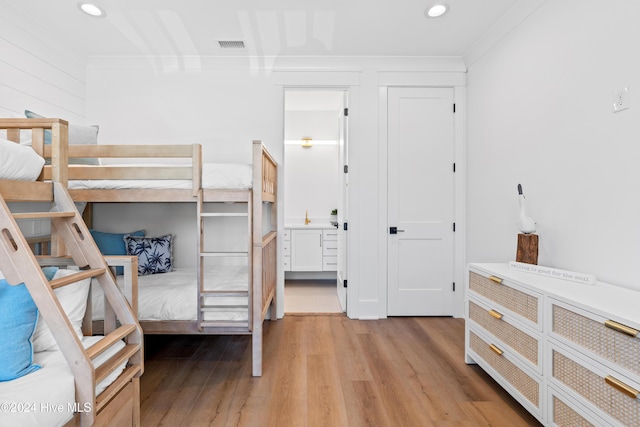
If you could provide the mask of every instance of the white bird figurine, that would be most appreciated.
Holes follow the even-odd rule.
[[[520,208],[519,219],[519,227],[521,232],[525,234],[530,234],[536,232],[536,225],[533,219],[526,215],[525,202],[525,197],[524,197],[521,184],[518,184],[519,204]]]

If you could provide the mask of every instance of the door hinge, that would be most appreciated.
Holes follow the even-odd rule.
[[[453,232],[457,231],[456,230],[456,224],[454,221],[453,226]]]
[[[455,174],[456,170],[456,164],[454,161],[453,166],[453,171]]]
[[[348,115],[348,110],[349,112],[348,108],[344,108],[344,116],[347,117]]]
[[[454,102],[453,107],[453,113],[457,112],[456,111],[456,105]]]
[[[456,285],[454,281],[453,283],[453,291],[454,293],[456,289]]]
[[[345,278],[343,281],[343,287],[346,288],[348,287],[348,282]]]
[[[348,172],[348,165],[344,165],[343,168],[344,173],[347,174]]]
[[[348,224],[349,223],[345,222],[343,224],[343,230],[346,231],[348,230]]]

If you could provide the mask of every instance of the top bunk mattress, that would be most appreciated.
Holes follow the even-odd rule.
[[[202,170],[202,189],[223,189],[246,190],[252,188],[252,166],[248,164],[228,163],[204,163]],[[80,190],[105,189],[111,190],[130,189],[192,189],[192,180],[69,180],[69,189]],[[126,165],[116,165],[120,167],[124,166],[133,168],[141,166],[149,167],[153,165],[146,164],[142,165],[130,164]],[[176,165],[154,165],[162,168],[169,168]]]

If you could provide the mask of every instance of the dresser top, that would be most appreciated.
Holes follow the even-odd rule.
[[[600,282],[591,285],[553,278],[516,270],[511,268],[508,263],[474,263],[469,265],[470,270],[485,275],[493,275],[507,280],[512,283],[531,289],[592,312],[598,312],[601,316],[616,320],[623,320],[625,324],[640,330],[640,292]]]

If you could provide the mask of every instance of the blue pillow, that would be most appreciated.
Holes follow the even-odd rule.
[[[90,228],[90,232],[100,251],[104,255],[127,255],[127,250],[123,239],[125,235],[143,237],[145,234],[145,230],[140,230],[130,233],[115,233],[101,232]],[[116,275],[122,275],[124,272],[122,267],[116,267]]]
[[[3,278],[0,282],[0,331],[0,375],[0,381],[9,381],[23,376],[40,369],[39,365],[33,363],[33,348],[31,340],[38,317],[38,310],[25,284],[11,285]],[[49,267],[44,270],[48,280],[51,280],[58,267]]]
[[[36,324],[38,316],[37,308],[30,295],[24,283],[12,286],[3,278],[0,282],[0,322],[4,325],[0,329],[0,340],[2,344],[0,348],[0,381],[10,381],[40,369],[40,366],[33,363],[33,349],[31,340]]]
[[[138,275],[142,276],[151,274],[164,273],[172,270],[172,240],[173,236],[170,234],[159,237],[137,237],[125,235],[123,239],[124,240],[128,255],[134,255],[138,256]]]
[[[51,130],[45,130],[44,133],[44,142],[46,145],[50,145],[52,140],[52,137]],[[28,118],[45,118],[45,117],[36,113],[32,112],[29,110],[25,110],[25,116]]]
[[[0,381],[10,381],[40,369],[40,366],[33,363],[33,349],[31,340],[36,324],[38,316],[37,308],[24,283],[12,287],[4,278],[0,282],[0,321],[2,325],[0,329],[0,368]]]
[[[47,280],[51,281],[59,270],[59,267],[42,267],[43,273],[44,273]]]

